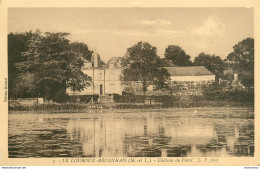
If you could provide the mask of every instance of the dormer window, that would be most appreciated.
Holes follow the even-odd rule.
[[[114,69],[114,63],[109,63],[109,67],[110,69]]]

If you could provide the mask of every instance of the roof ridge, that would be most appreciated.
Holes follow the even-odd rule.
[[[204,66],[200,66],[200,70],[196,73],[197,75],[202,74],[201,72],[203,68],[206,68]]]
[[[203,66],[182,66],[180,67],[165,67],[171,75],[184,76],[190,76],[207,75],[215,75],[205,67]]]

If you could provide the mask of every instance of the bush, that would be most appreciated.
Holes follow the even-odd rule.
[[[246,90],[242,90],[232,89],[232,87],[229,87],[225,84],[216,84],[216,83],[208,86],[204,86],[203,89],[203,95],[206,100],[217,101],[230,101],[241,102],[254,103],[254,90],[252,89]]]
[[[254,92],[248,91],[244,90],[246,91],[221,91],[223,92],[218,91],[204,92],[204,97],[206,100],[219,101],[224,100],[229,101],[246,102],[254,102]]]
[[[180,100],[181,97],[179,96],[166,95],[158,96],[152,96],[134,95],[114,95],[114,102],[117,103],[143,103],[145,102],[145,98],[150,97],[148,98],[152,98],[155,102],[157,105],[157,103],[161,105],[161,103],[163,107],[174,107],[179,104]]]
[[[112,95],[114,96],[113,98],[115,103],[144,103],[145,99],[145,96],[141,95],[134,95],[131,94],[127,95]]]
[[[154,102],[162,103],[163,107],[170,107],[174,106],[178,104],[178,102],[180,102],[181,97],[179,96],[165,95],[161,95],[163,96],[152,96],[152,98],[156,101]]]
[[[69,96],[68,98],[68,102],[73,103],[79,102],[88,103],[91,101],[91,100],[93,96],[93,101],[96,102],[98,101],[99,95],[84,95],[80,96]]]
[[[60,103],[66,103],[68,101],[69,97],[66,92],[63,91],[65,90],[60,90],[54,97],[54,101]]]
[[[60,91],[55,95],[54,100],[55,102],[60,103],[67,103],[65,102],[74,103],[78,102],[89,103],[91,100],[93,96],[94,102],[97,102],[99,97],[98,95],[80,95],[70,96],[63,92],[64,91]]]

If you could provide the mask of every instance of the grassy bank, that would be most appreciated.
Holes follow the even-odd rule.
[[[58,103],[48,104],[38,104],[29,106],[21,105],[9,105],[9,110],[12,111],[69,111],[75,111],[87,109],[150,109],[171,108],[185,108],[206,107],[250,107],[254,108],[253,103],[249,102],[245,102],[225,101],[214,101],[200,100],[202,101],[194,100],[183,100],[181,101],[171,102],[150,104],[138,103],[119,103],[99,104],[95,104],[91,106],[92,105],[81,103],[62,103],[56,104]]]
[[[152,105],[146,104],[139,104],[131,103],[115,104],[115,108],[120,109],[144,109],[151,108],[149,109],[167,108],[185,108],[210,107],[252,107],[252,108],[254,107],[253,104],[244,102],[240,102],[224,101],[193,101],[183,102],[179,101],[171,104],[150,104]]]
[[[69,112],[88,109],[149,109],[172,108],[183,108],[216,107],[247,107],[254,108],[254,90],[232,91],[228,91],[218,90],[214,88],[210,88],[209,90],[206,90],[202,96],[187,96],[165,95],[157,95],[149,96],[129,94],[125,95],[113,95],[114,103],[102,104],[98,104],[99,96],[97,95],[71,96],[62,97],[62,100],[55,100],[59,103],[38,104],[29,106],[25,105],[22,105],[17,102],[10,102],[9,106],[9,110],[14,111],[65,111]],[[146,99],[150,99],[153,104],[145,104]],[[96,104],[92,105],[88,104],[93,101]]]
[[[249,94],[241,95],[245,93],[228,93],[228,95],[226,91],[225,95],[220,95],[223,97],[217,96],[219,97],[200,96],[191,96],[185,97],[169,95],[157,96],[151,96],[148,98],[152,99],[155,104],[151,105],[141,104],[138,103],[144,103],[146,97],[141,95],[126,95],[124,96],[118,95],[114,97],[114,101],[117,103],[116,108],[183,108],[204,107],[254,107],[254,99],[253,95],[247,95]]]
[[[83,109],[90,108],[90,106],[86,104],[85,104],[65,103],[55,104],[57,103],[50,104],[51,103],[47,104],[41,104],[29,105],[25,105],[15,104],[17,105],[12,104],[10,105],[9,103],[8,109],[11,111],[67,111],[78,110]]]

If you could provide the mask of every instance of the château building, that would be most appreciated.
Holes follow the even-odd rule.
[[[134,92],[142,90],[140,82],[132,82],[130,86],[126,86],[121,83],[120,79],[121,71],[122,71],[121,64],[121,59],[117,57],[114,57],[109,60],[107,64],[102,64],[99,54],[95,53],[92,55],[91,62],[84,59],[84,65],[82,68],[82,72],[86,74],[91,77],[92,81],[90,86],[79,92],[75,92],[67,88],[67,93],[70,95],[102,95],[117,94],[121,95],[124,89],[130,88],[134,88]],[[172,94],[183,95],[202,95],[200,88],[201,85],[207,83],[211,83],[215,81],[215,75],[203,66],[195,66],[179,67],[173,66],[175,67],[165,67],[170,75],[171,82],[172,88],[178,88],[178,90]],[[148,87],[148,92],[153,91],[154,87],[152,85]],[[184,93],[180,93],[180,91],[184,91]]]
[[[92,81],[91,80],[91,85],[86,88],[82,91],[78,92],[75,92],[69,89],[67,89],[67,93],[70,95],[94,95],[92,94],[99,95],[118,94],[122,94],[123,88],[120,81],[121,69],[120,58],[114,57],[110,59],[106,65],[102,65],[99,54],[95,53],[92,56],[91,62],[84,59],[84,65],[82,68],[82,72],[86,74],[91,77]]]

